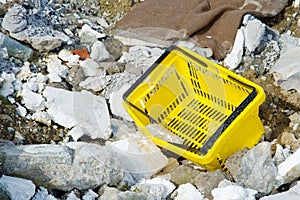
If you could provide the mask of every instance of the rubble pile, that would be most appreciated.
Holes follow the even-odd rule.
[[[261,85],[267,93],[267,99],[260,111],[266,134],[253,149],[245,149],[234,154],[225,163],[231,173],[232,178],[220,171],[209,172],[186,160],[175,159],[164,153],[140,132],[122,105],[122,94],[152,65],[168,46],[152,43],[148,47],[147,42],[130,38],[130,46],[124,44],[116,39],[111,31],[117,21],[138,1],[124,0],[117,6],[110,5],[108,1],[48,1],[40,0],[0,1],[0,150],[1,170],[0,187],[0,199],[65,199],[69,200],[84,199],[167,199],[182,200],[186,199],[247,200],[257,199],[270,200],[300,198],[299,186],[300,168],[299,153],[300,141],[299,126],[300,120],[299,89],[299,39],[289,34],[282,34],[251,15],[245,15],[237,34],[232,50],[223,61],[215,61]],[[212,60],[213,53],[211,49],[202,47],[188,40],[181,40],[173,44],[183,46]],[[298,8],[299,1],[295,1],[293,5]]]

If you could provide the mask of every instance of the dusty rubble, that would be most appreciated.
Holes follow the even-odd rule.
[[[137,79],[166,49],[164,44],[123,37],[129,46],[117,40],[110,32],[114,25],[137,1],[124,0],[119,4],[110,4],[105,1],[89,1],[85,4],[77,1],[64,2],[58,1],[0,1],[0,121],[0,158],[1,162],[0,199],[65,199],[69,200],[86,199],[173,199],[177,200],[192,199],[214,199],[218,200],[241,199],[254,200],[300,199],[299,179],[300,175],[299,151],[300,143],[299,125],[300,121],[299,89],[299,38],[278,31],[251,15],[245,16],[237,33],[233,48],[223,61],[217,62],[261,85],[267,94],[266,102],[261,106],[260,115],[265,127],[265,133],[259,143],[253,149],[245,149],[236,153],[225,162],[231,173],[231,177],[220,171],[208,172],[188,161],[165,154],[140,132],[122,105],[122,95]],[[190,41],[175,41],[176,45],[183,46],[213,60],[213,51],[208,48],[203,48]],[[287,8],[294,12],[299,6],[299,0]]]

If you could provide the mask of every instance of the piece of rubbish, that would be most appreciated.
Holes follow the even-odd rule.
[[[124,93],[123,97],[124,101],[124,105],[128,113],[145,134],[157,145],[196,163],[209,170],[215,170],[221,168],[226,171],[224,163],[227,158],[238,150],[242,150],[246,147],[251,148],[258,142],[264,132],[264,128],[258,116],[258,108],[265,98],[264,92],[262,88],[252,82],[197,54],[182,47],[172,46]],[[167,130],[182,141],[182,143],[176,143],[156,133],[153,135],[151,127],[153,124],[160,126],[162,131]],[[160,129],[155,128],[156,131]]]
[[[87,49],[85,48],[84,47],[81,51],[80,49],[71,50],[72,53],[76,55],[80,55],[79,56],[81,60],[85,60],[89,58],[90,58],[90,56]]]

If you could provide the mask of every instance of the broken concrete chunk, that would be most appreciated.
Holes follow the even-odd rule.
[[[27,180],[20,178],[3,175],[2,176],[0,179],[0,195],[1,199],[5,199],[5,196],[9,198],[6,199],[17,200],[28,200],[32,198],[35,193],[35,189],[36,187],[32,181],[31,180]]]
[[[92,46],[91,51],[91,55],[90,55],[93,60],[96,61],[100,62],[105,61],[110,59],[111,57],[110,53],[108,52],[104,44],[100,41],[96,41]]]
[[[79,32],[80,41],[83,43],[93,44],[95,42],[99,39],[105,37],[106,35],[102,33],[100,33],[92,29],[89,25],[85,24],[84,24],[82,28]]]
[[[115,185],[122,180],[124,173],[120,170],[120,164],[117,158],[112,155],[107,147],[98,145],[79,142],[72,143],[65,143],[66,146],[58,145],[21,145],[17,146],[13,145],[4,145],[0,146],[0,155],[2,162],[1,168],[2,172],[9,175],[13,175],[29,179],[37,184],[48,188],[49,189],[57,189],[65,191],[69,191],[75,188],[82,190],[93,188],[106,184]]]
[[[92,59],[88,58],[88,59],[81,61],[79,61],[80,65],[81,66],[83,70],[84,76],[88,77],[92,76],[96,76],[105,75],[105,70],[100,68],[99,64],[95,61]]]
[[[116,199],[127,199],[142,200],[146,200],[144,199],[151,200],[156,200],[158,199],[152,196],[152,195],[147,193],[143,193],[127,191],[123,192],[116,189],[116,188],[106,186],[105,185],[103,194],[100,196],[99,200]]]
[[[132,64],[136,67],[138,67],[144,70],[148,68],[162,55],[163,51],[162,49],[158,48],[151,48],[143,46],[134,46],[130,48],[128,53],[126,52],[124,52],[122,57],[120,58],[119,62],[124,62],[124,63],[128,62]]]
[[[30,110],[35,111],[43,110],[45,107],[45,100],[41,94],[33,92],[29,89],[28,88],[23,86],[23,89],[21,94],[23,98],[23,102],[24,102],[26,108]]]
[[[51,119],[50,115],[46,112],[42,111],[38,111],[34,113],[33,113],[31,117],[32,120],[36,121],[49,126],[51,125]]]
[[[89,189],[84,195],[82,198],[82,200],[95,200],[100,196],[98,194],[93,191],[94,190]]]
[[[79,55],[74,54],[70,51],[65,49],[63,49],[59,52],[58,57],[59,58],[65,62],[68,62],[68,66],[72,66],[73,64],[77,64],[79,61]]]
[[[191,184],[189,183],[185,183],[187,184],[180,185],[176,191],[174,191],[171,197],[175,199],[173,200],[206,200],[202,194]]]
[[[300,47],[294,47],[292,48],[288,48],[281,56],[273,66],[270,71],[275,74],[272,75],[274,75],[275,83],[281,87],[286,90],[295,89],[300,94],[299,81],[298,79],[300,75],[300,67],[298,63],[300,62],[299,56],[300,54]]]
[[[260,199],[263,200],[299,200],[300,198],[300,185],[298,181],[296,185],[288,190],[288,191],[272,195],[263,197],[263,198]]]
[[[14,82],[16,79],[14,74],[13,73],[9,74],[5,72],[4,71],[0,77],[0,93],[3,97],[7,97],[12,94],[14,93]]]
[[[277,168],[274,163],[272,159],[271,147],[271,143],[266,142],[262,142],[253,148],[249,150],[242,160],[241,166],[238,172],[237,177],[237,183],[242,186],[249,188],[254,189],[264,194],[268,194],[271,190],[275,188],[278,183],[276,179],[277,175]]]
[[[254,200],[256,199],[255,195],[257,194],[257,191],[252,189],[244,188],[240,186],[230,182],[227,180],[222,180],[224,181],[220,182],[219,187],[212,190],[212,194],[214,198],[214,200]]]
[[[125,109],[122,103],[123,101],[123,94],[128,90],[131,85],[127,84],[125,84],[120,90],[113,92],[110,94],[110,98],[109,101],[112,113],[116,116],[121,117],[125,120],[129,121],[133,121],[131,117],[130,117],[128,113]]]
[[[299,176],[300,178],[300,162],[299,158],[300,154],[300,149],[299,149],[291,155],[284,161],[278,165],[278,174],[281,176],[285,183],[289,183],[298,178]]]
[[[49,73],[49,77],[51,82],[61,82],[61,80],[60,78],[66,78],[68,72],[68,68],[66,66],[62,65],[62,61],[59,59],[57,55],[51,55],[46,59],[47,65],[47,70]],[[53,78],[53,77],[57,77],[59,78]]]
[[[244,17],[244,22],[243,22],[245,25],[244,33],[245,37],[245,45],[249,51],[251,53],[256,52],[260,52],[264,49],[264,45],[265,45],[263,40],[266,30],[266,25],[264,24],[260,21],[252,16],[248,15],[248,17]]]
[[[42,187],[41,187],[31,200],[43,200],[41,199],[46,200],[57,200],[54,196],[49,194],[46,188]]]
[[[122,136],[124,137],[118,141],[108,143],[107,145],[111,148],[114,155],[122,164],[122,170],[129,173],[137,180],[144,178],[149,178],[158,172],[167,165],[168,161],[165,155],[161,152],[159,148],[155,145],[146,137],[140,132],[137,132]]]
[[[176,188],[174,184],[167,180],[158,177],[148,180],[142,179],[139,183],[134,186],[133,185],[133,190],[138,191],[144,193],[150,194],[158,199],[166,199],[173,191]]]
[[[242,60],[242,58],[244,51],[244,47],[245,39],[244,34],[242,29],[238,29],[236,34],[235,41],[233,47],[231,51],[226,57],[224,60],[224,64],[230,68],[228,69],[236,69],[239,65]]]
[[[99,76],[93,77],[89,77],[83,81],[81,82],[80,82],[79,86],[86,90],[91,90],[97,92],[98,92],[104,89],[110,83],[111,77],[104,74]]]
[[[47,86],[43,93],[43,94],[47,100],[46,103],[48,113],[51,117],[54,122],[59,124],[67,128],[78,127],[85,129],[86,133],[93,139],[98,138],[108,139],[111,134],[111,127],[108,109],[105,99],[102,97],[94,95],[86,91],[78,92],[73,92],[62,89]]]
[[[18,4],[15,4],[15,5],[10,8],[9,8],[4,17],[3,20],[2,24],[1,24],[3,28],[12,33],[20,32],[20,31],[24,30],[27,25],[26,14],[27,16],[26,10],[25,8]]]
[[[72,192],[68,194],[66,200],[80,200],[75,194],[73,190]]]

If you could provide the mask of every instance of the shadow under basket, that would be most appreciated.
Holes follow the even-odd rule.
[[[234,153],[247,147],[252,148],[260,139],[264,132],[264,128],[258,116],[259,107],[265,99],[265,93],[261,87],[246,79],[207,59],[182,47],[172,46],[124,93],[123,97],[124,101],[123,104],[129,114],[140,128],[143,133],[148,136],[155,144],[189,160],[209,170],[225,169],[224,163],[227,158]]]

